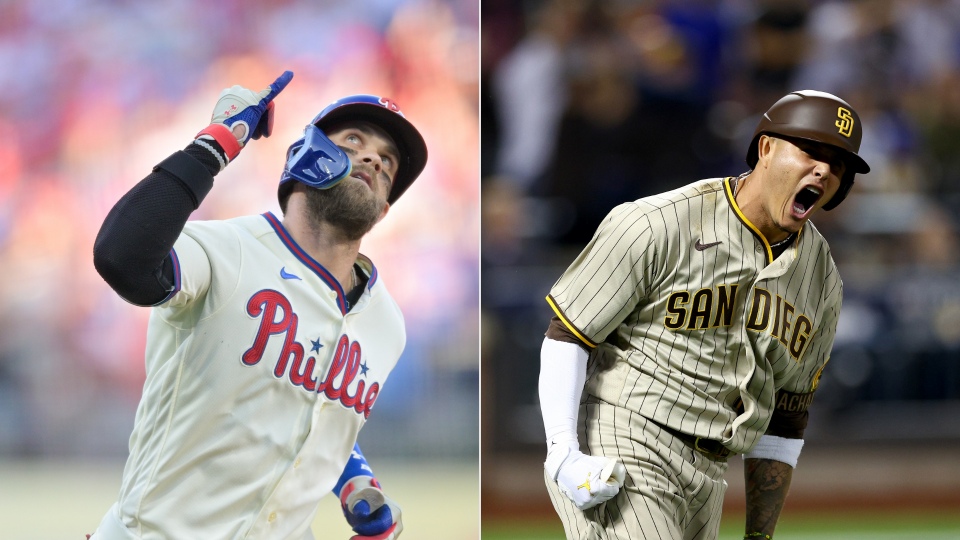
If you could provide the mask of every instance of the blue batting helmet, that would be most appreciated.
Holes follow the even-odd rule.
[[[397,105],[388,98],[370,95],[353,95],[338,100],[324,108],[304,130],[304,135],[291,146],[287,153],[287,159],[278,190],[278,197],[282,202],[288,197],[293,185],[291,181],[297,181],[323,190],[332,187],[350,174],[350,162],[346,154],[327,138],[324,131],[342,122],[354,120],[366,121],[378,126],[391,136],[398,148],[400,161],[387,202],[392,204],[404,193],[424,169],[427,159],[426,144],[418,131],[404,116]]]

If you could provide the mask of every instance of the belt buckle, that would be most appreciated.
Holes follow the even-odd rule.
[[[694,449],[706,455],[711,456],[717,458],[721,458],[725,457],[729,454],[729,450],[725,447],[719,452],[714,452],[701,447],[700,445],[701,437],[696,437],[694,441]]]

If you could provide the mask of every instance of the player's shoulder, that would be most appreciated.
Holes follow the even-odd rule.
[[[214,243],[227,240],[235,242],[248,235],[243,233],[248,233],[254,237],[260,236],[268,232],[272,232],[268,221],[261,215],[252,215],[222,220],[195,220],[187,222],[183,229],[183,233],[202,243]]]
[[[244,231],[252,235],[253,237],[258,238],[266,234],[275,233],[275,229],[271,224],[271,217],[279,224],[279,220],[272,213],[268,212],[263,214],[246,215],[229,219],[222,222],[238,231]]]
[[[669,223],[676,220],[664,219],[664,213],[686,214],[693,207],[704,202],[704,198],[712,194],[717,194],[723,191],[723,178],[716,178],[697,181],[672,190],[621,204],[613,209],[609,214],[610,220],[641,219],[645,216],[649,222],[670,228]],[[710,201],[706,204],[715,204],[717,201]]]
[[[801,231],[801,247],[807,247],[808,256],[816,256],[824,261],[824,263],[835,268],[836,264],[833,259],[829,244],[826,239],[810,219],[804,225]]]
[[[380,276],[379,271],[370,258],[363,254],[359,253],[356,260],[356,264],[368,275],[367,286],[372,294],[384,297],[395,304]]]
[[[359,253],[356,262],[368,276],[367,286],[372,298],[372,305],[376,305],[378,309],[384,311],[386,314],[394,316],[396,321],[403,327],[403,316],[399,306],[393,298],[388,290],[386,285],[382,279],[377,268],[369,257]]]
[[[650,220],[650,215],[662,214],[665,209],[676,206],[681,202],[699,198],[709,194],[723,191],[722,178],[697,181],[673,190],[635,200],[622,203],[614,208],[609,212],[605,221],[605,226],[614,225],[619,225],[625,222],[634,223],[645,220],[649,222],[666,222],[662,217]]]
[[[826,279],[832,280],[836,280],[840,289],[842,290],[842,281],[838,269],[827,240],[817,228],[812,221],[808,220],[801,230],[800,247],[798,254],[799,256],[814,260],[813,264],[820,266]]]
[[[221,240],[227,237],[236,235],[227,221],[219,220],[191,220],[186,223],[183,230],[184,233],[197,240],[202,242],[205,240],[214,241]]]
[[[686,201],[701,198],[707,195],[724,191],[723,184],[725,178],[711,178],[697,181],[666,192],[642,198],[633,202],[641,207],[651,210],[660,209]]]

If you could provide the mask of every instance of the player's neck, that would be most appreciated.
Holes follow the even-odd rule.
[[[783,230],[777,225],[762,204],[762,192],[763,186],[762,171],[755,170],[745,177],[741,177],[737,183],[735,199],[742,213],[762,234],[769,244],[774,244],[787,238],[791,234]]]
[[[357,240],[353,241],[345,239],[340,231],[332,225],[326,222],[316,223],[311,223],[305,211],[294,204],[289,204],[282,223],[295,242],[313,258],[331,273],[345,290],[349,290],[351,286],[351,272],[358,255],[361,241]]]

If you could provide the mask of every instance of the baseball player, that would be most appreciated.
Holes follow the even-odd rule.
[[[555,312],[543,343],[539,390],[548,446],[545,475],[552,501],[570,539],[647,538],[681,540],[717,538],[725,481],[728,456],[744,454],[747,497],[746,539],[771,538],[802,446],[808,408],[833,344],[843,287],[826,242],[808,218],[819,209],[832,210],[848,195],[856,174],[870,171],[858,154],[862,133],[859,117],[850,105],[827,92],[792,92],[774,104],[761,119],[746,158],[751,171],[738,177],[701,180],[676,190],[620,205],[612,210],[584,250],[554,285],[546,299]]]
[[[321,497],[333,490],[357,539],[394,540],[402,530],[400,508],[384,494],[355,442],[406,342],[403,318],[372,261],[358,252],[362,237],[383,217],[424,168],[428,154],[422,137],[391,99],[365,95],[348,96],[323,109],[289,148],[278,189],[282,218],[270,212],[222,221],[185,223],[213,186],[213,179],[254,139],[271,135],[274,99],[294,77],[289,70],[261,93],[235,86],[221,92],[210,123],[187,147],[162,161],[114,206],[101,228],[94,249],[94,265],[111,287],[130,304],[153,307],[147,332],[146,379],[133,430],[119,498],[92,536],[95,540],[196,538],[223,539],[311,539],[310,525]]]

